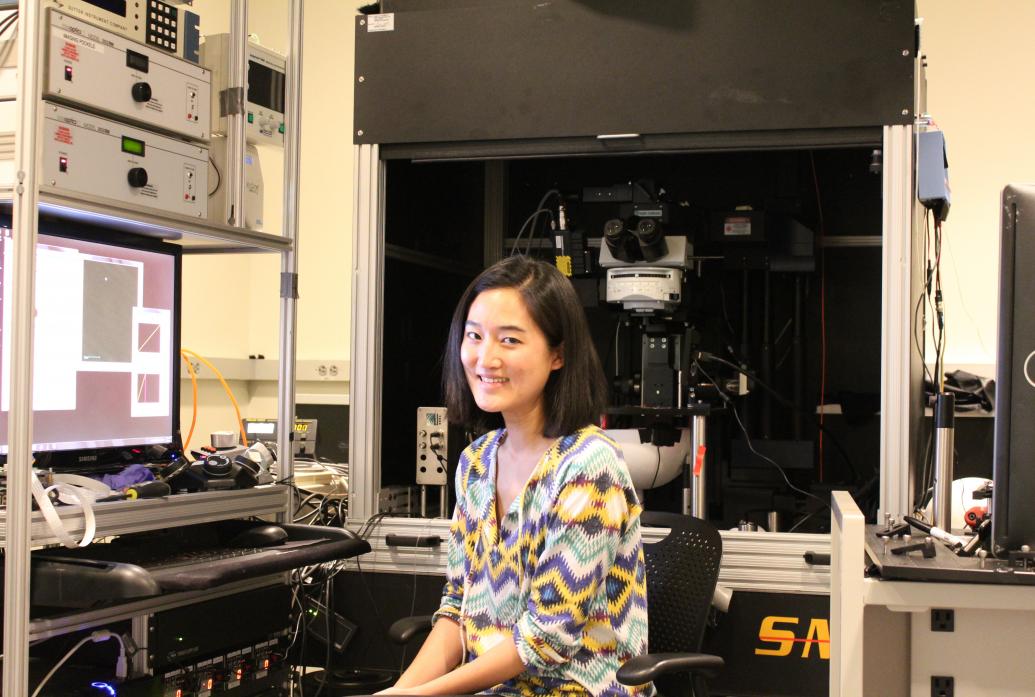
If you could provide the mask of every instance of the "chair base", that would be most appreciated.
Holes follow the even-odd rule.
[[[313,696],[323,680],[325,685],[320,693],[321,697],[343,697],[355,695],[369,695],[391,686],[395,681],[396,675],[387,671],[371,670],[337,670],[325,671],[321,670],[307,673],[303,679],[304,694]]]

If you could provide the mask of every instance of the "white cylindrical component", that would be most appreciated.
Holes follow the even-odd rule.
[[[733,591],[730,589],[720,584],[716,584],[713,594],[712,604],[719,612],[727,613],[732,599]]]
[[[213,448],[220,449],[232,448],[238,444],[238,433],[233,431],[215,431],[210,434],[210,441]]]
[[[707,512],[706,469],[704,465],[704,454],[706,447],[706,417],[702,415],[692,416],[691,447],[689,455],[691,470],[691,478],[690,516],[707,520]],[[700,464],[699,469],[696,462],[700,457]]]
[[[952,493],[954,443],[954,396],[950,394],[939,394],[936,398],[934,413],[935,434],[934,439],[934,479],[932,508],[933,512],[933,524],[951,533]]]

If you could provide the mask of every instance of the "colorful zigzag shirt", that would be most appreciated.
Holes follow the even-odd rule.
[[[641,508],[618,445],[594,425],[556,440],[537,464],[526,485],[501,521],[497,521],[495,498],[496,452],[505,437],[505,429],[492,431],[471,444],[461,456],[456,478],[457,501],[449,541],[447,581],[436,617],[446,616],[461,624],[466,661],[471,661],[501,641],[514,641],[526,670],[515,678],[485,691],[496,695],[652,695],[652,686],[626,687],[616,682],[615,673],[626,660],[647,651],[648,631],[645,574],[639,519]]]

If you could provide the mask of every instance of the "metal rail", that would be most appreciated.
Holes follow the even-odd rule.
[[[11,382],[8,434],[9,444],[7,471],[7,533],[5,551],[3,695],[28,695],[31,518],[32,440],[32,380],[35,273],[35,254],[38,231],[39,172],[37,167],[39,100],[39,87],[42,82],[41,6],[37,2],[21,3],[19,11],[17,111],[15,153],[16,178],[13,207],[12,258],[14,262],[12,291]]]

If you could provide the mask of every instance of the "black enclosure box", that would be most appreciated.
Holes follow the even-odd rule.
[[[384,1],[385,14],[356,16],[355,143],[404,144],[614,136],[858,128],[912,123],[916,42],[914,0],[655,0],[647,4],[622,0],[572,0],[415,3]]]

